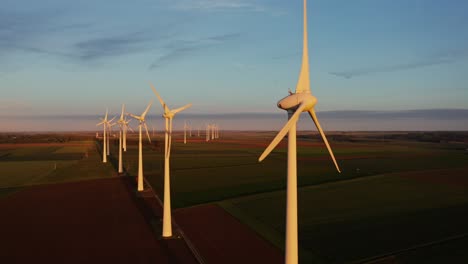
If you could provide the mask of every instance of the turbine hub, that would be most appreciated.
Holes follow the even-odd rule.
[[[293,110],[293,111],[299,107],[302,103],[306,103],[306,107],[305,107],[304,111],[308,111],[308,110],[313,108],[317,102],[317,99],[309,93],[294,93],[280,100],[277,104],[278,108],[280,108],[284,110]]]

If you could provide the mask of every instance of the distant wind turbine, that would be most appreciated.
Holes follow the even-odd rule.
[[[106,108],[106,113],[104,119],[101,119],[101,122],[97,124],[96,125],[96,126],[103,125],[103,147],[102,151],[103,155],[103,163],[107,163],[107,130],[106,130],[108,119],[107,121],[108,115],[108,111]]]
[[[298,263],[298,240],[297,209],[297,175],[296,128],[299,117],[302,112],[308,112],[320,133],[323,140],[338,171],[340,170],[329,144],[321,127],[315,113],[314,107],[318,101],[311,93],[310,86],[308,48],[307,25],[307,5],[306,0],[304,0],[303,7],[304,18],[303,19],[303,48],[302,65],[295,93],[292,93],[288,96],[280,100],[276,106],[287,111],[289,120],[259,158],[261,162],[277,145],[288,133],[288,149],[287,192],[286,232],[285,259],[285,263],[289,264]]]
[[[172,110],[169,109],[169,108],[157,92],[153,85],[151,83],[151,88],[160,102],[164,110],[163,116],[165,119],[165,146],[164,181],[164,190],[163,221],[163,225],[162,236],[166,238],[172,237],[171,209],[170,184],[170,163],[169,165],[171,149],[172,125],[172,120],[176,114],[192,106],[188,104],[182,107]]]
[[[210,139],[210,132],[211,128],[209,124],[207,124],[206,127],[206,141],[208,142]]]
[[[127,120],[125,117],[123,125],[124,126],[123,135],[123,149],[125,153],[127,149],[127,139],[126,141],[127,137],[127,132],[129,128],[132,132],[134,132],[132,128],[129,126],[130,120]]]
[[[148,112],[152,104],[152,102],[150,102],[147,107],[144,111],[140,116],[129,114],[132,117],[138,121],[139,121],[139,157],[138,178],[138,185],[137,190],[139,191],[143,191],[143,168],[142,147],[142,126],[144,126],[149,142],[151,142],[151,141],[145,119],[146,115]]]
[[[119,124],[119,156],[118,173],[123,173],[122,155],[123,145],[123,136],[126,124],[126,122],[124,118],[125,106],[123,103],[120,119],[116,122]]]

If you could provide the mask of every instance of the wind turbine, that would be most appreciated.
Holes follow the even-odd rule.
[[[192,106],[192,104],[188,104],[182,107],[176,109],[170,110],[166,104],[162,99],[152,84],[151,83],[151,88],[160,102],[164,110],[165,126],[166,127],[165,134],[165,146],[164,181],[164,188],[163,223],[163,227],[162,236],[166,238],[172,237],[171,209],[170,190],[170,179],[169,175],[170,171],[170,166],[169,162],[170,158],[172,129],[172,120],[176,114]]]
[[[123,140],[123,136],[126,124],[127,124],[125,119],[124,118],[125,105],[123,103],[120,119],[116,122],[118,123],[120,128],[119,135],[119,155],[118,174],[123,173],[122,155],[122,151],[123,145],[122,147]]]
[[[96,126],[103,125],[103,151],[102,149],[103,157],[103,163],[107,163],[107,140],[106,136],[107,132],[106,130],[108,119],[107,121],[108,115],[108,111],[106,108],[106,113],[104,118],[103,120],[102,118],[100,123],[96,124]]]
[[[151,143],[151,139],[149,135],[148,129],[145,121],[145,117],[149,110],[152,104],[152,100],[148,105],[144,112],[139,116],[133,115],[134,114],[129,114],[130,116],[139,121],[139,157],[138,178],[138,185],[137,190],[139,191],[143,191],[143,168],[142,149],[142,126],[144,126],[146,131],[147,136],[150,143]]]
[[[288,150],[287,191],[286,226],[285,264],[298,263],[298,237],[297,214],[297,189],[296,128],[299,117],[302,112],[308,112],[317,128],[329,152],[338,172],[341,172],[328,142],[317,118],[314,108],[318,99],[311,94],[310,86],[309,67],[308,48],[307,25],[307,5],[306,0],[303,1],[303,48],[302,65],[295,93],[290,93],[290,95],[280,100],[276,106],[287,111],[289,120],[265,150],[258,160],[261,161],[271,152],[284,137],[288,133]]]
[[[211,139],[214,140],[215,138],[215,130],[216,126],[217,125],[213,124],[211,126]]]
[[[116,117],[116,116],[114,117],[110,120],[107,122],[108,128],[107,145],[107,156],[111,155],[110,154],[110,138],[112,134],[112,127],[118,123],[112,123],[112,122]]]
[[[123,134],[123,149],[125,153],[127,149],[126,138],[127,140],[127,130],[129,129],[133,132],[134,132],[132,128],[129,126],[130,120],[127,121],[126,117],[124,120],[123,127],[124,125]]]
[[[207,124],[206,127],[206,141],[208,142],[210,139],[210,131],[211,129],[209,124]]]

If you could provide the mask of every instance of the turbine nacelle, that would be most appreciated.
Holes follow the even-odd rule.
[[[175,115],[176,114],[171,111],[163,113],[162,117],[163,116],[165,118],[170,119],[174,118]]]
[[[286,110],[291,110],[293,111],[297,109],[300,105],[304,103],[305,104],[303,112],[309,111],[311,109],[315,106],[317,102],[317,98],[309,93],[294,93],[280,100],[277,104],[278,108],[280,108]]]

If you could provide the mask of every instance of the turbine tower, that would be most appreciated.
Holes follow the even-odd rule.
[[[288,134],[287,184],[286,227],[285,263],[289,264],[298,263],[298,236],[297,213],[297,189],[296,128],[299,117],[302,112],[308,112],[319,132],[329,152],[338,172],[341,172],[328,142],[317,118],[314,108],[318,100],[311,94],[310,87],[307,30],[307,5],[306,0],[303,1],[303,48],[302,65],[295,93],[292,93],[288,96],[280,100],[276,106],[287,111],[289,120],[265,150],[258,160],[261,161],[271,152],[284,137]]]
[[[151,140],[145,120],[145,117],[149,110],[152,104],[152,102],[150,102],[144,112],[139,116],[133,115],[134,114],[129,114],[130,116],[139,121],[139,157],[138,178],[138,185],[137,190],[139,191],[143,191],[143,169],[142,148],[142,126],[144,126],[149,141],[151,144]]]
[[[216,126],[217,125],[213,124],[211,126],[211,139],[214,140],[215,138],[215,130]]]
[[[119,129],[120,127],[119,134],[119,157],[118,172],[119,174],[123,173],[122,154],[123,145],[122,147],[123,142],[123,138],[126,124],[126,120],[124,118],[125,105],[123,104],[120,118],[117,123],[119,124]]]
[[[102,151],[103,155],[103,163],[107,163],[107,140],[106,136],[107,132],[106,130],[108,119],[107,121],[108,115],[108,111],[106,108],[106,113],[104,119],[101,119],[101,122],[97,124],[96,125],[96,126],[103,125],[103,147]]]
[[[188,104],[182,107],[172,110],[170,110],[166,104],[162,99],[152,84],[151,83],[151,88],[160,102],[164,110],[165,126],[166,127],[165,134],[165,146],[164,181],[164,194],[163,217],[163,226],[162,235],[164,238],[168,238],[172,237],[171,209],[170,190],[170,166],[169,162],[171,150],[172,123],[172,120],[176,114],[192,106]]]
[[[107,136],[107,142],[106,140],[107,148],[107,156],[111,155],[110,154],[110,138],[112,130],[112,126],[113,126],[116,124],[111,122],[115,119],[115,117],[113,118],[112,119],[107,121],[106,124],[108,129],[107,132],[108,133]]]
[[[125,153],[127,149],[127,139],[126,141],[127,137],[127,130],[129,129],[133,132],[134,132],[132,128],[129,126],[130,120],[127,121],[126,117],[124,120],[123,127],[124,125],[123,134],[123,149]]]

